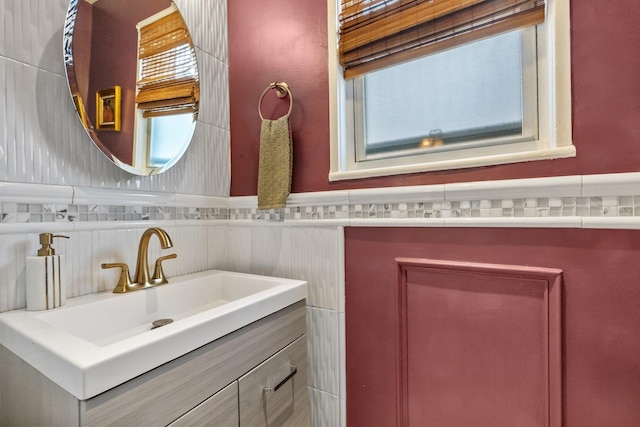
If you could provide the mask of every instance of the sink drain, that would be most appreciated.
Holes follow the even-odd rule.
[[[152,325],[151,330],[164,326],[173,322],[173,319],[168,318],[166,319],[160,319],[153,322],[152,321]]]

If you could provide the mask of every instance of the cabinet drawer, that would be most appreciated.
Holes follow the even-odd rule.
[[[267,427],[289,426],[294,427],[307,426],[309,422],[309,408],[307,382],[307,339],[304,335],[249,372],[238,380],[239,389],[240,423],[242,427]]]
[[[238,412],[238,388],[237,381],[234,382],[217,393],[169,425],[169,427],[186,427],[209,426],[217,426],[234,427],[239,425]]]

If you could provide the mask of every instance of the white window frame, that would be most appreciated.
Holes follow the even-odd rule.
[[[577,153],[572,143],[571,126],[570,43],[570,2],[565,0],[547,0],[545,22],[537,27],[538,128],[538,136],[535,141],[433,153],[426,160],[414,155],[415,163],[403,164],[403,160],[392,159],[356,162],[355,147],[351,136],[356,129],[353,114],[347,114],[347,109],[353,109],[352,99],[346,92],[353,89],[354,84],[343,79],[342,69],[338,64],[337,41],[337,13],[339,6],[338,0],[328,0],[329,51],[330,165],[329,180],[334,181],[432,171],[514,163],[526,161],[572,157]]]

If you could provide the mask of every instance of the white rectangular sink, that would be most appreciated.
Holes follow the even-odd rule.
[[[303,281],[212,270],[171,279],[169,284],[123,294],[103,293],[69,299],[65,306],[53,310],[36,312],[18,310],[0,314],[0,343],[29,363],[60,386],[81,400],[92,397],[167,362],[307,297],[307,283]],[[172,323],[152,330],[152,322],[162,319],[173,319]]]

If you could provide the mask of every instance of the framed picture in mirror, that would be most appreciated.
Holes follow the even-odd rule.
[[[114,87],[102,90],[96,92],[96,107],[97,129],[102,130],[107,130],[120,131],[120,120],[121,90],[120,86],[114,86]]]

